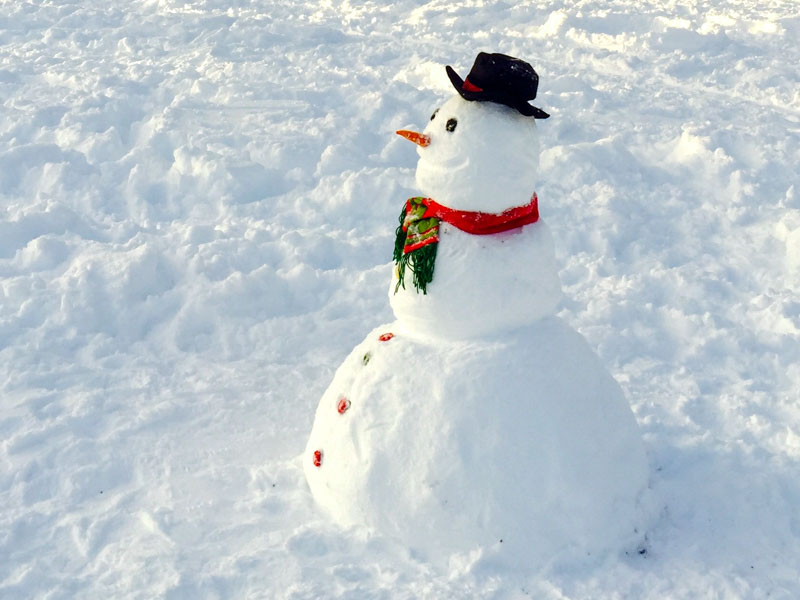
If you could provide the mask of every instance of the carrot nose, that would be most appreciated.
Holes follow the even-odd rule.
[[[413,131],[405,130],[399,130],[395,132],[401,136],[422,147],[428,146],[431,142],[430,137],[424,134],[418,133]]]

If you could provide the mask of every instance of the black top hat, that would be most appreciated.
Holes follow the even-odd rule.
[[[460,95],[467,101],[487,101],[499,103],[518,110],[521,114],[539,119],[547,119],[550,115],[542,110],[529,104],[528,100],[536,99],[538,84],[538,75],[529,63],[503,54],[479,52],[466,79],[462,80],[450,66],[446,66],[447,73],[452,83]]]

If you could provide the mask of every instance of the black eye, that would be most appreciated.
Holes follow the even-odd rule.
[[[433,113],[430,118],[431,122],[435,117],[438,112],[439,112],[439,108],[437,108]]]
[[[446,130],[450,132],[454,131],[457,125],[457,121],[455,118],[451,118],[447,120],[446,125]]]

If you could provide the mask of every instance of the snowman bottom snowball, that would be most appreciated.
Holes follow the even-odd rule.
[[[557,557],[636,547],[643,540],[644,498],[647,487],[647,464],[637,425],[620,389],[579,334],[555,317],[492,340],[429,341],[397,333],[397,322],[376,329],[347,356],[321,400],[302,463],[315,500],[334,521],[343,526],[364,526],[399,540],[432,563],[447,562],[450,556],[477,551],[509,567],[542,566]]]

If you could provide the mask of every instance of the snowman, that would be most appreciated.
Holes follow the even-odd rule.
[[[462,564],[465,556],[490,560],[517,568],[536,568],[563,557],[636,548],[643,538],[648,471],[637,423],[619,387],[582,337],[554,314],[562,297],[551,234],[539,215],[536,186],[539,148],[536,121],[550,115],[528,103],[537,93],[538,75],[528,63],[505,55],[480,53],[463,81],[450,66],[445,69],[457,93],[434,112],[423,132],[397,131],[417,146],[416,183],[422,195],[406,200],[398,223],[389,299],[397,320],[373,330],[345,359],[321,399],[302,462],[315,502],[340,526],[362,526],[400,541],[428,561]]]

